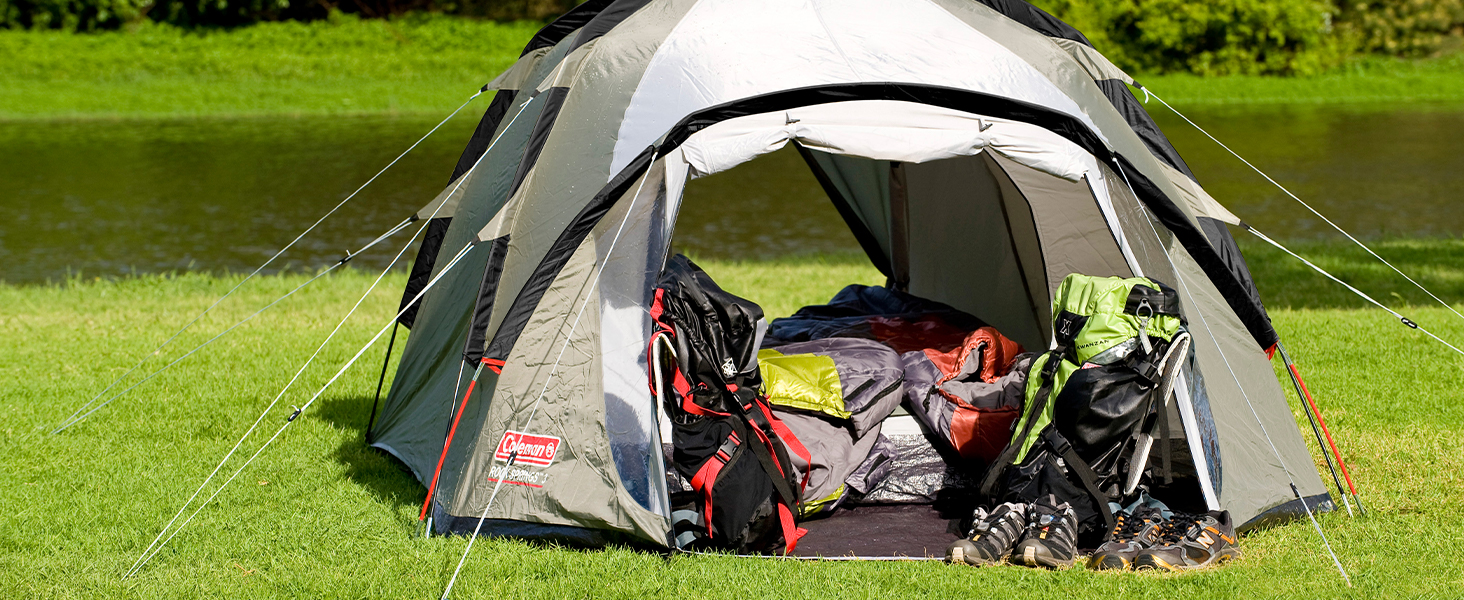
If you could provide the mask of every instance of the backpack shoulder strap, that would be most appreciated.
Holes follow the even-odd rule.
[[[1039,373],[1041,384],[1033,398],[1033,404],[1026,413],[1025,422],[1021,434],[1013,438],[988,468],[979,487],[979,495],[990,498],[1002,473],[1015,462],[1018,453],[1032,432],[1039,415],[1045,410],[1050,397],[1053,393],[1053,386],[1058,368],[1065,352],[1062,346],[1045,354],[1046,361]]]
[[[1086,490],[1093,498],[1097,504],[1105,522],[1106,531],[1112,531],[1115,526],[1115,519],[1109,506],[1109,499],[1098,487],[1096,474],[1091,468],[1076,452],[1068,441],[1053,427],[1047,427],[1041,435],[1043,439],[1078,477]]]

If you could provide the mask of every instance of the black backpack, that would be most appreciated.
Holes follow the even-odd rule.
[[[808,452],[773,414],[763,395],[756,354],[765,324],[760,306],[724,291],[685,256],[677,255],[669,261],[659,281],[651,311],[653,330],[650,353],[652,390],[662,397],[672,424],[672,465],[693,490],[672,495],[677,547],[706,547],[746,551],[765,551],[780,547],[790,553],[805,530],[796,527],[794,517],[805,478],[796,473],[787,453],[791,450],[808,462]],[[658,352],[658,346],[671,349],[671,353]]]

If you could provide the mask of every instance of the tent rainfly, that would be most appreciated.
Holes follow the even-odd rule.
[[[976,315],[1030,349],[1049,345],[1052,293],[1066,274],[1154,278],[1178,289],[1196,349],[1177,388],[1175,437],[1183,441],[1205,506],[1229,510],[1242,529],[1333,507],[1267,357],[1279,342],[1228,226],[1241,222],[1209,196],[1128,88],[1139,85],[1095,50],[1079,31],[1019,0],[589,0],[537,33],[516,64],[483,88],[495,94],[443,193],[419,214],[433,217],[410,277],[398,322],[412,330],[387,397],[369,429],[371,442],[407,464],[429,489],[433,532],[544,538],[583,544],[674,545],[657,404],[647,388],[649,311],[688,180],[728,170],[790,145],[798,150],[874,264],[893,284]]]

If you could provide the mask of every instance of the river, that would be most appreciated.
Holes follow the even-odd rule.
[[[17,283],[188,270],[248,272],[268,258],[432,127],[434,119],[418,117],[0,122],[0,280]],[[1362,237],[1456,237],[1464,233],[1464,211],[1457,207],[1464,184],[1464,110],[1445,107],[1309,107],[1189,109],[1189,116],[1346,229]],[[858,250],[856,243],[795,154],[785,155],[699,181],[678,226],[677,245],[700,256],[766,258],[793,254]],[[473,118],[458,118],[445,126],[302,241],[270,269],[311,269],[331,262],[390,228],[440,191],[474,125]],[[1283,240],[1335,237],[1327,225],[1172,114],[1155,116],[1211,194],[1255,227]],[[389,263],[409,232],[356,259],[357,266],[380,268]]]

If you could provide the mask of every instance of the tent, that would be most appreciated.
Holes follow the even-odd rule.
[[[494,96],[443,193],[419,214],[431,220],[407,286],[399,322],[412,330],[388,394],[367,432],[372,444],[402,460],[430,490],[433,531],[551,539],[591,545],[623,542],[665,547],[673,544],[657,405],[646,384],[651,292],[667,256],[687,182],[789,147],[800,153],[874,265],[897,287],[979,316],[1028,348],[1048,347],[1052,292],[1066,274],[1148,276],[1177,288],[1194,338],[1194,359],[1184,367],[1172,424],[1188,452],[1205,506],[1229,511],[1242,529],[1333,507],[1267,358],[1279,341],[1228,228],[1240,221],[1207,194],[1129,89],[1138,84],[1097,52],[1080,32],[1020,0],[589,0],[537,33],[516,64],[483,88]]]

